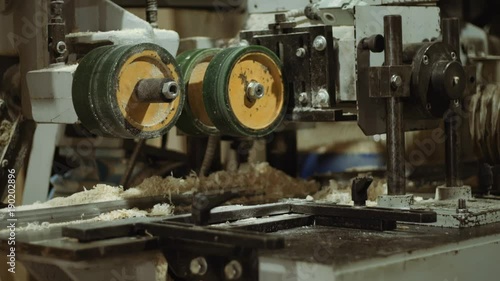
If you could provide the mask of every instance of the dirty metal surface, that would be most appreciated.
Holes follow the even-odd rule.
[[[422,251],[447,245],[451,245],[470,240],[489,236],[500,235],[500,224],[497,223],[479,227],[463,229],[453,229],[413,225],[399,225],[395,231],[371,231],[341,228],[331,228],[318,226],[282,231],[276,233],[287,237],[285,250],[261,252],[261,257],[331,265],[338,267],[356,262],[360,262],[402,254],[410,254],[416,251]]]
[[[470,199],[466,200],[466,209],[458,209],[458,199],[449,199],[451,200],[431,201],[425,201],[417,202],[412,207],[412,209],[423,209],[435,211],[437,215],[437,222],[428,224],[432,226],[455,228],[467,228],[480,226],[493,223],[500,223],[500,203],[498,200],[490,199]]]

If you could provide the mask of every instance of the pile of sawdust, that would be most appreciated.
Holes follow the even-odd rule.
[[[18,211],[27,210],[47,208],[59,207],[102,202],[118,200],[122,200],[121,194],[123,193],[123,189],[119,187],[115,187],[103,184],[97,184],[94,188],[73,194],[73,195],[66,197],[58,197],[43,203],[38,202],[31,205],[20,206],[16,208]]]
[[[270,201],[286,198],[297,197],[302,198],[310,194],[314,193],[319,189],[319,185],[313,181],[305,181],[291,177],[281,171],[274,169],[267,163],[259,163],[261,164],[250,165],[233,172],[223,171],[217,172],[205,178],[200,178],[195,175],[192,175],[185,179],[181,179],[172,177],[162,178],[157,176],[146,179],[138,186],[125,191],[120,187],[115,187],[102,184],[97,185],[92,189],[83,191],[64,198],[56,198],[43,203],[36,203],[32,205],[20,206],[17,210],[24,210],[48,208],[120,200],[164,195],[192,193],[197,191],[228,190],[236,188],[241,188],[261,195],[254,197],[255,200]]]
[[[112,221],[131,218],[141,217],[162,216],[167,216],[173,214],[173,207],[168,204],[157,204],[150,210],[140,210],[137,208],[129,209],[115,210],[110,212],[104,213],[94,218],[89,219],[85,220],[78,220],[60,223],[38,222],[28,223],[28,225],[24,227],[15,228],[17,232],[28,231],[35,231],[52,228],[52,227],[65,226],[76,224],[84,223],[97,222],[103,222]],[[4,232],[3,229],[0,233]]]

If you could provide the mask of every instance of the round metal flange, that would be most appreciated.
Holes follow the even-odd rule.
[[[173,127],[180,115],[185,98],[183,89],[179,90],[178,97],[169,101],[159,102],[146,102],[139,100],[135,92],[140,81],[151,79],[157,79],[161,81],[168,79],[179,85],[183,83],[180,72],[174,57],[164,49],[154,44],[144,43],[145,44],[116,46],[99,48],[89,53],[80,63],[74,77],[73,94],[74,106],[83,125],[98,135],[122,138],[155,138],[167,133],[169,129]],[[86,101],[80,105],[79,101]]]
[[[422,105],[419,108],[424,115],[431,118],[442,118],[444,114],[449,108],[451,100],[459,99],[463,98],[464,93],[467,81],[465,72],[463,66],[457,61],[453,59],[452,55],[453,51],[450,45],[440,42],[425,43],[417,52],[413,60],[412,89],[412,98],[414,103]]]
[[[218,135],[219,131],[214,125],[208,115],[203,98],[204,92],[203,93],[204,78],[209,64],[212,59],[222,49],[199,49],[182,53],[176,58],[179,64],[184,78],[184,86],[187,98],[181,115],[177,123],[177,127],[183,132],[189,135],[195,136]]]
[[[207,108],[208,115],[217,128],[225,135],[240,137],[260,137],[271,133],[280,125],[285,115],[288,99],[283,80],[280,60],[272,51],[261,46],[250,46],[225,49],[213,58],[208,67],[204,82],[203,91],[204,102]]]

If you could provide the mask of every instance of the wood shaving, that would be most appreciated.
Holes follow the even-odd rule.
[[[173,206],[172,206],[168,204],[156,204],[153,208],[149,213],[148,215],[151,216],[167,216],[173,214],[173,210],[174,210]]]

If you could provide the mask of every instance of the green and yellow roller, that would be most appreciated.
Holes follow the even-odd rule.
[[[282,67],[280,60],[273,52],[266,48],[259,46],[250,46],[224,49],[209,49],[189,51],[180,55],[177,59],[181,66],[185,80],[185,86],[188,98],[182,115],[178,123],[178,128],[190,135],[222,135],[238,137],[260,137],[272,133],[281,123],[285,115],[288,100],[283,80]]]
[[[92,51],[81,60],[74,76],[72,93],[74,106],[81,123],[94,134],[102,136],[122,138],[155,138],[165,134],[173,127],[180,116],[185,100],[182,75],[174,57],[168,51],[157,45],[149,43],[134,45],[125,45],[100,47]]]

